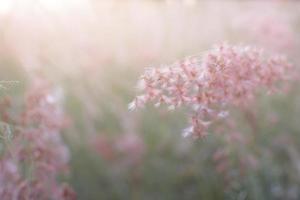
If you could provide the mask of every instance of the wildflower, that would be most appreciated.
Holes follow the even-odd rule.
[[[67,200],[76,199],[75,194],[68,188],[57,181],[57,177],[68,169],[69,153],[68,149],[63,142],[61,136],[61,131],[64,126],[64,115],[59,105],[58,99],[51,87],[42,80],[37,80],[33,82],[26,99],[26,106],[24,112],[21,116],[20,120],[16,120],[18,128],[11,141],[10,148],[5,151],[3,156],[0,161],[0,196],[2,200],[19,199],[45,200],[48,199]],[[26,169],[30,171],[26,174]],[[27,176],[30,172],[30,177]]]
[[[122,135],[115,142],[114,147],[117,152],[119,152],[120,155],[125,158],[123,162],[124,165],[130,166],[134,166],[140,164],[141,161],[145,152],[145,145],[143,140],[140,135],[132,133],[126,133]]]
[[[225,110],[227,105],[243,106],[253,100],[257,90],[263,88],[270,92],[276,91],[275,82],[282,80],[286,80],[290,78],[288,72],[291,66],[287,62],[285,58],[278,56],[267,56],[261,49],[245,46],[232,46],[225,44],[221,44],[205,54],[202,58],[195,56],[184,59],[166,67],[158,68],[148,68],[139,80],[140,89],[143,93],[136,97],[133,102],[129,104],[129,109],[132,110],[143,107],[148,102],[152,102],[156,106],[166,104],[170,110],[184,106],[190,108],[191,124],[188,128],[183,131],[183,136],[203,136],[207,134],[207,130],[209,126],[213,121],[227,117],[229,113]]]
[[[139,134],[131,133],[125,133],[109,140],[109,138],[103,134],[93,138],[92,145],[93,149],[105,160],[118,163],[117,166],[125,166],[130,167],[139,165],[142,159],[145,152],[145,145],[143,140]]]

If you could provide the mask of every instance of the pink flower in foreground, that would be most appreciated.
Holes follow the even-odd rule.
[[[152,102],[156,106],[167,105],[169,109],[174,109],[183,106],[190,108],[190,127],[183,130],[183,135],[203,136],[207,133],[207,129],[213,121],[227,116],[226,106],[231,105],[242,106],[254,99],[255,92],[263,87],[270,92],[276,91],[275,83],[280,80],[285,80],[289,78],[288,71],[291,67],[283,57],[277,56],[266,56],[262,50],[250,47],[238,46],[232,46],[224,44],[216,47],[207,53],[201,58],[196,56],[187,58],[171,65],[158,68],[148,68],[142,76],[138,84],[138,88],[142,90],[142,94],[136,97],[129,105],[129,111],[142,107],[148,102]]]

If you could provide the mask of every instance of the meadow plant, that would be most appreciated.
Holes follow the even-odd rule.
[[[190,111],[188,112],[191,125],[187,128],[183,130],[183,135],[187,136],[191,135],[197,137],[206,136],[209,125],[216,120],[227,117],[228,113],[228,106],[246,107],[249,103],[255,99],[255,95],[260,89],[264,89],[270,93],[278,90],[276,83],[279,81],[283,81],[290,78],[289,73],[291,66],[284,57],[275,55],[268,55],[260,49],[246,46],[233,46],[225,44],[221,44],[204,54],[203,57],[193,56],[177,62],[169,66],[165,66],[160,68],[151,68],[147,69],[138,82],[138,88],[142,90],[142,94],[136,97],[129,105],[129,111],[142,107],[148,102],[153,102],[156,107],[162,104],[166,104],[170,110],[183,106],[189,107]]]
[[[60,184],[58,180],[59,176],[68,170],[69,153],[68,149],[63,142],[61,136],[61,132],[65,125],[65,117],[62,110],[59,105],[59,99],[54,90],[44,81],[40,80],[34,80],[31,87],[28,91],[25,103],[25,110],[21,115],[14,120],[13,124],[15,128],[14,135],[11,141],[6,141],[7,147],[1,156],[0,165],[0,197],[4,200],[10,200],[14,199],[19,200],[44,200],[48,199],[63,200],[76,199],[75,194],[69,186],[65,184]]]
[[[262,2],[258,2],[258,4],[254,4],[249,10],[238,19],[236,25],[237,31],[241,31],[241,35],[246,36],[251,42],[260,46],[268,50],[269,51],[290,53],[295,50],[297,43],[298,43],[297,38],[293,29],[293,23],[294,17],[293,15],[282,12],[278,9],[283,4],[278,2],[268,3],[263,4]],[[267,11],[266,12],[263,5],[273,8]]]
[[[91,200],[110,199],[300,199],[300,173],[299,124],[297,120],[299,113],[299,96],[297,88],[285,97],[257,98],[259,94],[286,91],[284,85],[297,74],[283,56],[275,55],[282,52],[298,63],[297,23],[300,19],[299,4],[295,1],[277,0],[248,2],[240,1],[200,1],[194,0],[172,1],[97,1],[93,0],[65,1],[43,0],[37,2],[33,1],[1,0],[0,5],[0,53],[1,79],[21,80],[25,78],[33,81],[26,95],[24,112],[20,114],[24,98],[1,99],[0,108],[0,200],[46,200],[87,199]],[[159,120],[153,118],[153,113],[135,117],[126,110],[127,98],[132,88],[131,78],[147,63],[156,63],[177,58],[183,54],[189,55],[207,48],[207,46],[225,40],[235,43],[242,42],[257,47],[219,45],[199,56],[191,56],[170,65],[146,69],[137,85],[141,93],[129,105],[130,111],[143,107],[148,103],[153,103],[155,107],[165,107],[170,110],[184,109],[190,124],[183,132],[183,136],[202,137],[211,132],[215,133],[204,140],[186,140],[172,136],[170,132],[181,124],[181,112],[167,118],[164,111]],[[70,153],[62,137],[62,132],[67,123],[61,104],[61,90],[57,90],[43,80],[36,79],[37,73],[63,88],[66,94],[66,111],[73,121],[67,132],[66,139],[72,148]],[[0,96],[16,82],[0,81]],[[76,195],[70,186],[63,181],[70,169],[72,175],[69,180],[76,189]],[[177,124],[169,130],[166,123]],[[71,152],[74,158],[69,163]]]
[[[92,140],[91,144],[94,151],[101,156],[101,158],[109,162],[118,163],[117,165],[127,168],[131,168],[135,166],[139,166],[141,163],[144,156],[145,150],[145,145],[143,140],[140,135],[132,133],[126,133],[114,138],[109,138],[104,134],[97,136]]]

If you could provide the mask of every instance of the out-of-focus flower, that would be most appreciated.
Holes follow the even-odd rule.
[[[267,56],[262,50],[255,48],[246,46],[231,46],[226,44],[222,44],[207,52],[202,58],[194,56],[175,63],[169,66],[158,68],[148,68],[142,76],[138,84],[143,93],[142,95],[136,97],[129,105],[130,110],[144,106],[148,102],[152,102],[157,106],[163,104],[167,105],[170,109],[186,106],[190,108],[190,116],[191,126],[183,131],[183,135],[203,136],[207,134],[206,131],[212,121],[222,118],[228,115],[226,109],[227,105],[243,106],[253,100],[256,92],[260,89],[266,89],[270,92],[276,91],[275,82],[282,80],[286,80],[290,78],[288,71],[290,70],[291,66],[282,56]]]
[[[94,150],[104,159],[108,161],[116,162],[120,167],[120,165],[125,166],[134,166],[139,165],[141,161],[145,152],[145,145],[143,139],[138,134],[130,133],[125,133],[121,135],[116,137],[115,137],[110,140],[107,136],[103,135],[98,136],[93,138],[92,142]]]
[[[141,137],[137,134],[129,133],[125,134],[124,134],[116,141],[115,146],[116,150],[119,152],[122,157],[125,156],[126,158],[124,161],[125,164],[128,165],[132,166],[133,165],[139,164],[144,154],[145,150],[145,146],[144,142]]]
[[[111,141],[104,135],[100,135],[91,139],[93,140],[91,141],[93,149],[103,158],[106,160],[113,160],[115,156],[114,149],[113,149]]]
[[[61,185],[57,180],[58,176],[63,173],[68,169],[69,153],[68,149],[63,142],[61,136],[61,131],[64,126],[64,115],[59,105],[59,100],[51,88],[44,80],[39,79],[32,82],[32,86],[29,90],[27,94],[25,111],[21,116],[20,120],[16,120],[16,132],[9,146],[0,161],[0,197],[4,200],[18,199],[44,200],[48,199],[63,200],[76,199],[75,195],[66,195],[72,192],[66,192],[65,186]]]
[[[280,52],[290,52],[295,49],[297,41],[297,37],[294,32],[292,24],[292,17],[276,8],[282,5],[278,2],[273,2],[259,2],[258,4],[254,4],[254,8],[250,9],[240,17],[235,25],[238,30],[242,31],[243,36],[247,37],[253,42],[271,51]],[[266,12],[265,6],[270,8]]]

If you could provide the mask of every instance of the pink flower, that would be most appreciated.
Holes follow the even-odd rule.
[[[237,28],[242,31],[242,34],[247,36],[250,40],[263,47],[269,50],[277,52],[290,52],[295,49],[297,41],[297,37],[293,29],[292,23],[292,19],[290,15],[286,15],[286,13],[282,12],[282,5],[275,2],[265,2],[263,6],[261,1],[253,8],[248,10],[248,12],[238,19]],[[266,11],[265,7],[269,7],[270,8]]]
[[[117,163],[118,166],[126,166],[128,167],[137,166],[140,164],[145,152],[145,145],[143,139],[140,135],[133,133],[124,133],[117,137],[113,138],[110,141],[109,138],[103,134],[93,138],[92,145],[93,150],[95,150],[103,159]]]
[[[91,144],[93,148],[100,156],[106,160],[113,160],[115,156],[115,154],[112,142],[111,142],[107,136],[103,134],[92,138]]]
[[[148,68],[142,76],[138,84],[142,94],[136,97],[129,105],[130,111],[142,107],[148,102],[152,102],[156,106],[163,104],[167,105],[170,109],[174,109],[183,106],[190,108],[190,112],[191,126],[183,131],[184,136],[192,135],[195,136],[204,136],[210,124],[215,120],[221,119],[229,115],[226,110],[228,105],[233,105],[237,106],[246,104],[253,100],[256,92],[261,89],[266,89],[270,92],[276,91],[275,82],[282,80],[286,80],[290,78],[288,72],[291,67],[283,57],[277,56],[267,56],[259,49],[245,46],[231,46],[226,44],[222,44],[214,48],[202,57],[188,57],[169,66],[158,68]]]
[[[119,152],[121,156],[125,158],[123,162],[124,164],[128,166],[132,166],[140,164],[141,161],[145,152],[145,145],[143,140],[140,135],[131,133],[125,133],[118,138],[115,143],[115,150]]]
[[[11,141],[10,147],[5,151],[3,156],[0,161],[0,196],[2,200],[21,199],[41,200],[52,199],[58,200],[75,199],[74,192],[71,196],[71,190],[60,184],[57,180],[58,176],[63,173],[68,169],[69,153],[68,149],[63,142],[61,136],[61,131],[65,125],[64,115],[60,105],[59,99],[56,92],[44,81],[40,79],[34,81],[29,89],[25,104],[26,106],[20,120],[15,120],[17,128]],[[28,177],[28,173],[23,171],[30,168],[30,177]]]

